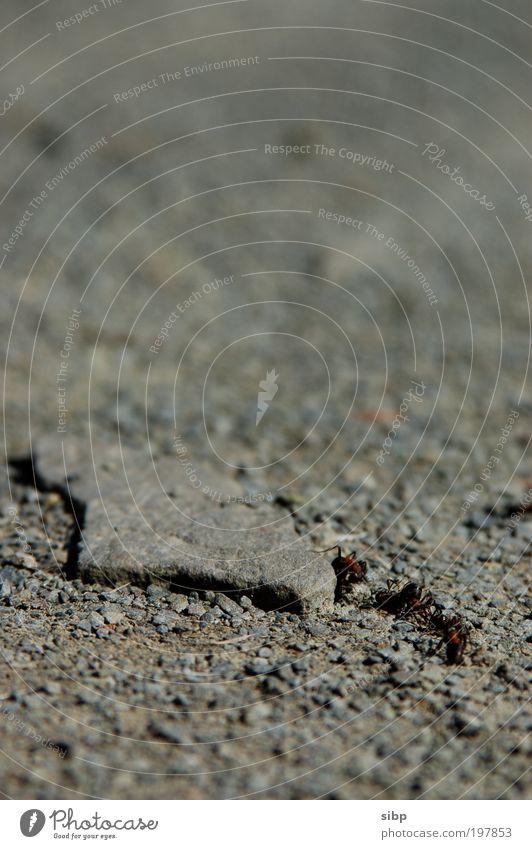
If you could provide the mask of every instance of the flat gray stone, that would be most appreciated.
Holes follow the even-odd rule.
[[[140,451],[119,451],[117,446],[88,443],[69,437],[63,441],[50,436],[34,448],[34,464],[42,487],[61,490],[65,499],[74,505],[82,529],[78,546],[76,571],[84,581],[104,582],[117,586],[130,583],[145,587],[151,584],[163,585],[175,592],[188,592],[195,589],[245,593],[259,606],[269,608],[288,608],[303,612],[332,608],[336,579],[329,561],[311,550],[311,546],[296,534],[291,516],[273,503],[261,503],[252,510],[244,503],[231,500],[219,503],[190,485],[177,461],[171,457],[154,460]],[[202,466],[201,475],[211,488],[229,498],[242,494],[235,483]]]

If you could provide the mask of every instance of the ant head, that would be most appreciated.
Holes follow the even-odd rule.
[[[414,582],[409,582],[404,586],[403,590],[403,594],[408,597],[414,599],[420,599],[423,591],[421,587]]]

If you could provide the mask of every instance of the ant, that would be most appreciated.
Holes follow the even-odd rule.
[[[340,600],[344,596],[349,584],[364,581],[366,580],[367,570],[367,565],[366,561],[358,559],[356,555],[356,551],[352,551],[350,554],[342,555],[342,547],[338,545],[316,553],[326,553],[336,548],[337,550],[337,556],[333,559],[332,564],[337,579],[336,596],[336,600]]]
[[[388,588],[377,590],[374,597],[375,606],[379,609],[391,614],[398,616],[402,614],[417,613],[421,615],[430,601],[425,602],[423,595],[423,588],[414,582],[409,582],[399,589],[394,589],[397,585],[397,581],[388,581]]]
[[[435,602],[428,618],[427,625],[432,627],[433,630],[440,632],[446,631],[445,630],[448,617],[443,613],[444,609],[443,605]]]
[[[435,650],[435,654],[444,645],[446,645],[446,655],[448,664],[458,664],[462,662],[465,650],[468,644],[470,630],[468,626],[458,615],[446,616],[440,613],[432,617],[432,623],[442,634],[441,641]]]
[[[432,624],[436,628],[433,618],[436,610],[442,609],[436,602],[430,590],[424,593],[424,588],[413,582],[409,582],[399,589],[391,589],[397,585],[397,581],[388,581],[388,590],[381,589],[374,594],[374,606],[390,614],[395,614],[397,618],[411,616],[419,620],[426,625]]]
[[[443,609],[440,604],[435,601],[434,597],[430,591],[426,591],[424,595],[422,589],[415,585],[418,592],[412,599],[410,606],[405,613],[410,614],[419,619],[426,625],[432,623],[435,612]]]

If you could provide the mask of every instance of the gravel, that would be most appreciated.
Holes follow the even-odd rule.
[[[0,598],[8,598],[19,590],[24,586],[25,580],[23,574],[18,570],[10,566],[4,566],[0,571]]]

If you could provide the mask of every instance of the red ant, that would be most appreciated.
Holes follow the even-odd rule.
[[[446,645],[446,655],[448,664],[458,664],[462,662],[465,650],[468,644],[470,630],[468,626],[458,615],[446,616],[440,613],[432,617],[432,623],[442,634],[441,640],[435,651],[436,652],[444,645]]]
[[[423,589],[413,582],[409,582],[399,590],[393,593],[390,589],[378,591],[375,596],[378,608],[383,609],[387,612],[405,616],[412,615],[421,619],[424,624],[431,627],[442,635],[441,640],[435,651],[439,651],[442,646],[446,645],[447,663],[452,664],[458,664],[462,662],[468,644],[470,628],[458,615],[448,616],[444,614],[442,605],[436,602],[431,592],[427,591],[423,596]]]
[[[337,550],[337,556],[333,559],[332,564],[337,579],[336,596],[336,600],[342,598],[349,584],[364,581],[366,580],[367,570],[367,565],[366,561],[358,559],[354,550],[349,554],[343,556],[341,546],[338,545],[316,553],[326,553],[336,548]]]
[[[415,585],[418,592],[415,597],[412,598],[409,608],[405,611],[405,615],[411,614],[415,617],[417,617],[425,624],[431,623],[435,608],[439,608],[431,592],[427,590],[423,595],[423,590],[416,585]]]
[[[423,596],[423,588],[414,582],[409,582],[399,589],[392,589],[396,583],[395,581],[388,581],[388,589],[383,589],[376,591],[374,598],[375,606],[379,609],[391,614],[398,616],[416,615],[427,621],[430,609],[434,602],[432,595],[429,591]]]

